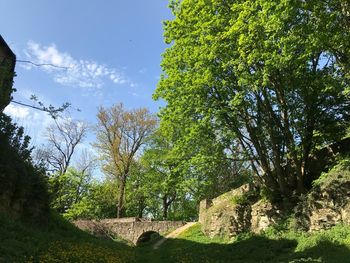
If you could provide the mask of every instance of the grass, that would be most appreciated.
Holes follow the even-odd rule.
[[[222,263],[233,262],[295,262],[350,262],[350,227],[339,225],[327,231],[310,234],[292,231],[279,226],[269,229],[264,235],[243,234],[230,241],[219,239],[210,239],[203,235],[200,229],[200,225],[196,224],[180,235],[177,239],[169,240],[158,250],[153,251],[144,247],[138,250],[138,262],[183,262],[181,263],[190,262]]]
[[[288,229],[288,224],[282,224],[269,229],[263,235],[243,234],[230,241],[218,238],[214,239],[208,238],[202,234],[199,223],[181,233],[176,239],[167,240],[158,250],[153,250],[151,246],[153,242],[137,247],[132,247],[120,242],[95,238],[78,230],[67,222],[59,218],[54,218],[49,226],[41,227],[24,225],[18,222],[10,221],[4,217],[0,217],[0,262],[137,262],[168,263],[203,262],[208,263],[215,262],[292,262],[350,262],[350,226],[337,226],[329,230],[312,234],[295,231]]]
[[[76,228],[68,222],[57,216],[52,216],[49,225],[43,226],[26,225],[15,221],[10,220],[2,215],[0,215],[0,262],[95,262],[135,262],[135,255],[132,247],[122,243],[104,239],[99,239],[81,231]]]

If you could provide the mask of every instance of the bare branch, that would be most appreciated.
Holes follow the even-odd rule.
[[[56,68],[68,70],[71,67],[60,66],[49,63],[35,63],[31,61],[27,60],[16,60],[16,62],[23,63],[31,64],[38,67],[47,66],[53,67]]]

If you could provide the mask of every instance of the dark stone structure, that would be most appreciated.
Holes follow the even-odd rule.
[[[10,94],[14,91],[12,87],[13,83],[14,72],[16,60],[16,56],[15,55],[11,50],[5,41],[0,34],[0,111],[1,113],[10,102],[12,98]]]

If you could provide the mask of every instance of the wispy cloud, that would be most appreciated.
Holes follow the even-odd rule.
[[[130,92],[132,93],[128,93],[135,97],[138,97],[139,95],[139,94],[135,92]]]
[[[37,64],[51,64],[59,67],[54,67],[47,65],[42,66],[39,68],[50,74],[51,74],[55,82],[68,86],[72,86],[84,88],[91,90],[102,88],[106,82],[110,81],[115,84],[126,84],[132,87],[135,85],[122,71],[97,62],[89,59],[77,59],[68,53],[59,51],[55,44],[44,46],[33,41],[29,41],[24,52],[28,60]],[[29,70],[36,66],[29,64],[23,64],[24,67]]]

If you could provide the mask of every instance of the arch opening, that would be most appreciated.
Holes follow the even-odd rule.
[[[143,233],[142,233],[137,240],[136,245],[139,245],[147,243],[152,242],[159,239],[160,238],[160,234],[158,232],[154,231],[147,231]]]

